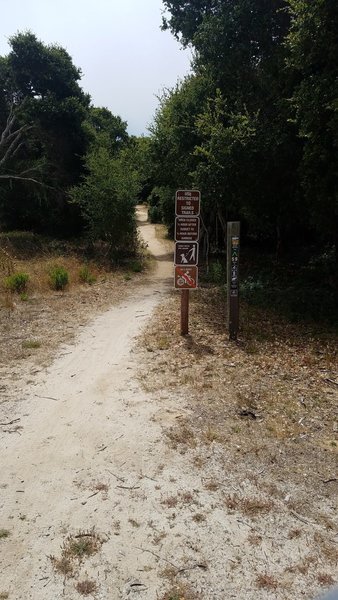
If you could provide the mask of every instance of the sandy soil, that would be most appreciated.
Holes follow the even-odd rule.
[[[140,230],[156,260],[156,270],[126,295],[121,296],[121,302],[87,324],[73,342],[61,345],[53,362],[39,372],[28,361],[21,375],[18,367],[15,381],[8,375],[5,385],[6,402],[0,405],[1,427],[0,528],[0,597],[19,600],[75,600],[82,594],[105,600],[125,600],[136,597],[145,600],[223,600],[234,598],[241,600],[311,598],[320,585],[311,579],[306,584],[315,532],[318,542],[336,544],[336,532],[331,529],[325,538],[321,526],[294,514],[270,511],[269,491],[256,507],[258,515],[244,516],[229,505],[229,493],[236,504],[237,493],[251,499],[257,497],[253,479],[238,476],[235,460],[228,455],[209,430],[210,443],[201,450],[189,442],[182,451],[182,442],[190,441],[188,429],[174,445],[164,433],[186,422],[193,410],[184,390],[170,385],[153,348],[140,348],[135,339],[152,323],[154,312],[170,297],[172,262],[169,245],[157,237],[155,227],[145,222],[145,210],[139,209]],[[332,563],[322,565],[324,583],[331,584]],[[147,391],[147,370],[157,382]],[[263,476],[252,460],[251,476]],[[326,510],[335,513],[331,496]],[[169,334],[173,326],[169,319],[165,325]],[[224,485],[228,494],[225,502]]]

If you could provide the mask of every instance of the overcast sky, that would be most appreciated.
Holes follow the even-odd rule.
[[[180,49],[180,45],[169,32],[160,32],[162,0],[0,0],[0,56],[9,53],[8,38],[18,31],[30,30],[46,44],[56,43],[66,48],[73,59],[74,64],[83,71],[82,86],[92,97],[93,104],[97,106],[105,106],[128,122],[128,129],[131,134],[139,135],[147,132],[147,127],[152,120],[157,104],[156,95],[165,87],[171,87],[190,70],[190,53]]]

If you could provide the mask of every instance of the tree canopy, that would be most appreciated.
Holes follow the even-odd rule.
[[[115,238],[114,245],[121,234],[119,222],[115,219],[110,225],[109,233],[99,226],[99,215],[103,208],[99,202],[104,192],[112,206],[106,206],[106,228],[108,217],[125,206],[126,231],[135,232],[134,221],[129,205],[135,202],[135,169],[128,166],[127,156],[120,157],[130,142],[126,124],[120,116],[113,115],[107,108],[92,106],[90,96],[81,89],[81,70],[74,65],[71,57],[65,49],[57,45],[46,45],[30,32],[23,32],[10,37],[10,53],[0,59],[0,228],[28,229],[55,235],[77,235],[83,232],[90,232],[91,238],[108,239],[115,227]],[[128,177],[130,195],[126,194]]]
[[[218,242],[218,226],[223,227],[227,219],[242,219],[244,230],[251,239],[264,239],[274,243],[279,253],[285,247],[306,241],[323,245],[337,243],[337,164],[338,50],[337,43],[338,9],[335,0],[261,0],[164,0],[165,14],[162,27],[171,31],[182,44],[193,49],[192,75],[162,96],[151,132],[151,146],[153,150],[153,169],[156,181],[156,196],[165,221],[173,220],[173,192],[182,186],[198,186],[203,192],[202,210],[205,227],[213,243]]]

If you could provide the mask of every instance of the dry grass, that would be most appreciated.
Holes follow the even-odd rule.
[[[206,516],[204,514],[200,513],[197,513],[193,515],[192,520],[196,522],[197,523],[201,523],[206,521]]]
[[[161,504],[169,508],[173,508],[177,506],[179,500],[177,496],[169,496],[161,501]]]
[[[205,489],[206,489],[209,491],[216,491],[220,488],[220,484],[218,480],[214,479],[212,479],[210,480],[205,482],[204,485]]]
[[[61,555],[61,557],[57,558],[52,555],[50,557],[54,570],[61,575],[65,577],[73,577],[74,575],[75,566],[72,558]]]
[[[64,576],[65,578],[74,577],[76,573],[78,565],[82,563],[83,560],[99,552],[104,540],[93,530],[91,531],[81,531],[77,534],[69,535],[64,542],[61,548],[61,557],[50,556],[50,559],[56,572]]]
[[[192,428],[188,427],[185,423],[180,423],[177,427],[169,429],[166,433],[167,438],[170,440],[171,447],[175,449],[179,446],[183,446],[193,448],[196,446],[196,441],[195,434]]]
[[[247,539],[248,539],[249,544],[253,546],[260,546],[263,540],[262,536],[253,532],[249,534]]]
[[[253,516],[271,511],[275,504],[270,500],[265,500],[261,498],[257,498],[241,497],[237,494],[231,495],[233,496],[228,496],[225,500],[225,504],[229,509],[234,511],[238,511],[245,515],[252,517]]]
[[[86,596],[90,595],[94,595],[98,590],[98,587],[95,581],[89,580],[83,580],[85,581],[78,582],[75,587],[79,594]]]
[[[138,528],[139,528],[141,524],[139,522],[132,518],[129,518],[128,521],[133,527]]]
[[[93,491],[100,491],[105,493],[105,494],[107,493],[109,489],[109,485],[106,483],[100,482],[96,482],[98,483],[94,483],[92,487]]]
[[[294,528],[290,530],[288,534],[288,539],[293,540],[291,539],[296,539],[302,536],[302,530],[299,528]]]
[[[274,590],[278,587],[278,583],[276,579],[272,576],[265,573],[263,574],[259,574],[256,579],[256,583],[257,587],[261,589]]]
[[[10,535],[10,531],[6,529],[1,528],[0,531],[0,540],[8,538]]]
[[[325,586],[330,586],[336,583],[336,582],[332,576],[330,574],[326,573],[318,573],[317,577],[317,581],[318,581],[320,585]]]
[[[197,600],[202,597],[195,592],[189,584],[184,583],[180,583],[172,586],[164,595],[160,600]]]
[[[242,330],[238,344],[229,343],[226,327],[225,300],[218,288],[207,288],[191,294],[190,319],[190,335],[181,338],[179,328],[179,295],[174,292],[158,309],[151,323],[139,341],[141,383],[157,394],[162,390],[187,411],[185,418],[165,432],[170,446],[189,456],[192,466],[202,474],[204,488],[211,492],[227,488],[226,507],[250,517],[273,513],[286,526],[290,542],[295,549],[304,528],[291,525],[294,518],[317,523],[324,531],[325,544],[312,542],[311,554],[333,565],[335,555],[327,538],[338,530],[331,507],[336,504],[336,482],[324,484],[336,474],[337,450],[337,433],[331,429],[336,420],[337,387],[326,380],[338,381],[338,335],[333,332],[321,331],[315,326],[290,323],[268,312],[241,305]],[[167,349],[159,350],[159,341],[164,337],[169,344]],[[251,538],[250,545],[260,540]],[[216,471],[209,463],[216,464]]]
[[[66,343],[72,340],[78,331],[79,326],[84,324],[97,313],[120,301],[121,295],[125,295],[137,284],[142,282],[142,274],[132,274],[128,283],[124,279],[124,269],[112,271],[110,267],[90,262],[87,267],[96,279],[96,284],[89,286],[79,282],[79,273],[83,265],[83,258],[70,249],[63,256],[49,249],[41,249],[37,252],[27,253],[27,259],[15,259],[11,268],[16,271],[23,271],[29,274],[28,288],[25,297],[10,292],[2,285],[9,271],[1,267],[1,247],[0,250],[0,376],[4,377],[19,365],[23,378],[31,369],[31,362],[38,367],[48,365],[60,343]],[[66,292],[51,291],[49,284],[49,268],[56,262],[63,265],[69,273],[70,282]]]

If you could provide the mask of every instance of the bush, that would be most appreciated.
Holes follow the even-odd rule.
[[[12,292],[15,292],[21,294],[26,291],[27,285],[29,279],[29,275],[25,273],[16,273],[9,276],[5,279],[5,287]]]
[[[80,269],[79,274],[79,279],[82,283],[86,283],[90,285],[91,285],[96,281],[96,277],[91,273],[89,268],[86,264]]]
[[[132,272],[137,273],[142,272],[143,268],[142,262],[138,260],[134,260],[130,262],[128,266]]]
[[[68,272],[64,267],[56,265],[56,266],[52,267],[49,272],[50,284],[53,290],[64,290],[69,282],[69,276]]]
[[[156,206],[150,206],[148,212],[148,216],[150,223],[154,224],[161,223],[162,223],[162,213],[160,207]]]

